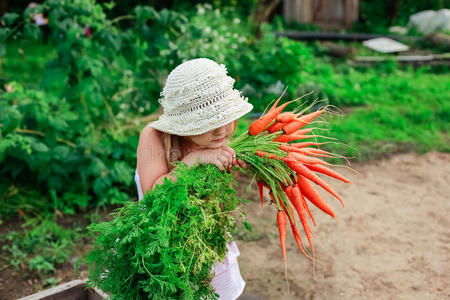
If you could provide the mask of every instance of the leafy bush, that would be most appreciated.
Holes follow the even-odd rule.
[[[220,172],[215,165],[202,165],[189,168],[184,163],[179,163],[176,169],[177,182],[168,179],[148,192],[141,201],[128,203],[114,213],[113,221],[90,225],[91,233],[97,236],[93,249],[86,258],[89,271],[89,286],[99,286],[104,291],[111,292],[112,299],[217,299],[210,284],[213,275],[211,270],[215,262],[223,259],[227,252],[226,244],[231,241],[231,236],[227,233],[235,227],[235,218],[229,213],[234,211],[242,200],[236,197],[234,174]]]
[[[231,75],[237,79],[236,87],[244,88],[257,110],[262,110],[269,99],[278,94],[284,86],[281,82],[294,80],[298,68],[310,59],[310,52],[287,39],[277,40],[273,34],[268,34],[261,41],[255,41],[251,34],[250,21],[238,18],[234,9],[215,10],[209,5],[199,5],[189,19],[176,11],[163,10],[159,11],[147,6],[139,6],[129,15],[109,20],[106,13],[113,5],[99,5],[93,0],[68,1],[47,0],[43,5],[25,11],[22,16],[6,16],[9,27],[5,27],[0,36],[3,40],[24,35],[17,21],[22,20],[35,31],[40,30],[29,22],[32,12],[47,12],[52,33],[50,42],[54,45],[54,57],[43,70],[41,83],[35,87],[25,87],[18,83],[8,84],[10,91],[0,94],[1,125],[0,159],[6,163],[1,175],[23,185],[37,188],[48,197],[46,210],[58,210],[70,214],[78,207],[96,206],[127,201],[132,187],[132,176],[139,129],[132,120],[155,111],[158,106],[156,100],[167,72],[184,60],[200,56],[209,57],[227,65]],[[133,25],[127,29],[116,27],[121,20],[133,20]]]
[[[63,1],[47,0],[43,6],[38,6],[36,10],[48,9],[50,23],[57,54],[56,58],[48,63],[43,73],[39,90],[25,89],[18,83],[9,84],[10,91],[0,95],[0,124],[0,160],[4,163],[1,173],[5,177],[39,189],[49,199],[46,210],[57,209],[66,213],[73,212],[76,207],[95,206],[128,201],[129,189],[132,183],[133,169],[129,166],[134,164],[137,135],[135,127],[131,127],[132,134],[126,132],[129,120],[125,120],[124,110],[130,109],[136,113],[150,112],[158,106],[151,106],[147,98],[138,95],[147,94],[146,87],[151,86],[138,81],[133,72],[142,59],[129,59],[133,51],[140,52],[142,47],[133,47],[136,38],[128,31],[122,32],[105,15],[102,7],[91,0],[74,1]],[[15,30],[9,29],[9,35]]]
[[[109,203],[120,203],[128,200],[128,195],[120,190],[120,186],[125,187],[129,186],[132,180],[132,170],[126,160],[131,158],[137,138],[131,137],[117,136],[116,132],[104,132],[102,137],[98,132],[89,132],[89,122],[84,122],[87,128],[83,127],[83,123],[73,111],[68,101],[62,101],[54,95],[35,90],[24,90],[21,85],[12,83],[13,92],[3,93],[0,97],[0,113],[2,120],[0,147],[0,160],[2,164],[2,175],[24,185],[40,189],[43,195],[48,193],[50,200],[49,207],[68,213],[72,212],[77,207],[87,207],[91,198],[88,193],[91,189],[98,197],[90,204],[103,205]]]
[[[44,219],[37,224],[31,229],[27,229],[23,232],[13,231],[9,231],[5,236],[0,238],[2,245],[2,251],[6,256],[0,257],[5,260],[7,266],[11,266],[16,270],[25,270],[25,276],[36,274],[41,277],[47,276],[55,271],[57,265],[69,260],[69,256],[73,250],[74,241],[80,238],[81,234],[79,229],[73,229],[69,230],[63,228],[50,219]]]

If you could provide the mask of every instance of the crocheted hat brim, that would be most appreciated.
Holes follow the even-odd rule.
[[[230,105],[229,108],[220,114],[215,113],[214,110],[205,118],[201,120],[192,120],[180,118],[172,118],[164,114],[156,121],[150,124],[150,127],[154,128],[160,131],[176,135],[183,136],[200,135],[209,131],[216,129],[242,117],[253,109],[253,105],[247,102],[247,101],[240,97],[240,99],[230,99],[220,105]]]

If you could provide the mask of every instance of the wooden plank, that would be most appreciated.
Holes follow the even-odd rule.
[[[293,12],[292,10],[293,21],[301,23],[302,22],[302,14],[303,6],[302,8],[303,3],[302,0],[292,0],[293,2]]]
[[[81,280],[77,279],[54,287],[19,299],[17,300],[96,300],[105,299],[108,297],[104,292],[97,289],[89,290],[86,289],[86,283],[87,279]]]
[[[450,61],[450,53],[445,54],[425,55],[413,55],[391,56],[360,56],[355,58],[355,61],[360,62],[374,62],[386,61],[409,62],[425,62],[441,60],[442,61]]]
[[[340,24],[342,25],[345,14],[344,5],[345,0],[316,0],[314,10],[314,21],[319,23]]]
[[[424,39],[420,37],[409,36],[387,35],[374,34],[360,33],[345,33],[323,32],[299,31],[288,30],[283,32],[276,32],[276,36],[283,36],[291,39],[298,40],[327,40],[332,41],[336,40],[351,41],[362,41],[375,38],[384,37],[388,37],[395,40],[399,40],[418,41]]]
[[[283,3],[283,12],[284,18],[288,23],[292,21],[293,19],[293,9],[294,1],[292,0],[285,0]]]
[[[357,65],[370,65],[379,62],[391,61],[395,61],[401,64],[406,64],[416,66],[426,65],[437,66],[450,66],[450,53],[443,53],[445,54],[423,55],[412,55],[390,56],[376,56],[356,57],[352,62],[352,64]]]
[[[289,22],[293,21],[301,23],[307,23],[313,21],[313,0],[285,0],[283,4],[283,14],[286,21]]]
[[[101,290],[96,288],[88,290],[87,300],[101,300],[106,299],[109,297],[108,294],[107,294]]]
[[[304,23],[308,23],[313,22],[314,18],[313,0],[303,0],[302,3],[302,22]]]
[[[353,23],[354,22],[358,20],[359,7],[359,0],[345,0],[345,14],[344,25],[347,26],[351,26]]]

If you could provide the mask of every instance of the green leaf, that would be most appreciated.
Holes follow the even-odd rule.
[[[64,91],[67,87],[69,72],[65,66],[52,67],[49,67],[46,72],[44,72],[41,84],[41,87],[46,90],[54,91],[55,92],[60,91]],[[70,114],[70,111],[64,111],[65,114]]]
[[[250,232],[252,231],[252,227],[251,225],[248,221],[244,221],[243,223],[246,230],[248,230]]]
[[[5,56],[6,54],[6,49],[4,45],[2,44],[0,44],[0,58]],[[1,36],[0,39],[1,41]],[[1,31],[1,27],[0,29]]]
[[[26,37],[32,40],[38,40],[41,36],[41,29],[36,25],[32,23],[26,23],[24,26],[24,33]]]
[[[52,127],[52,129],[59,131],[64,131],[68,129],[68,125],[66,121],[64,119],[51,116],[48,116],[47,120],[50,127]]]
[[[110,2],[103,3],[103,6],[106,8],[104,9],[112,10],[116,5],[116,3],[112,1]]]
[[[135,10],[134,8],[134,12],[136,15],[136,19],[139,24],[143,24],[144,23],[148,20],[150,19],[154,19],[158,14],[156,10],[152,7],[146,6],[136,6]]]
[[[98,195],[102,194],[104,192],[110,187],[112,183],[110,177],[108,176],[103,176],[105,177],[100,177],[95,179],[93,185],[94,192]]]
[[[19,127],[21,122],[23,118],[23,115],[15,108],[11,106],[9,107],[0,104],[0,111],[1,119],[3,126],[3,130],[7,132],[10,132]],[[1,102],[4,99],[0,99]]]
[[[71,151],[70,147],[62,145],[58,145],[52,148],[52,158],[56,160],[63,161],[66,159]]]
[[[108,170],[106,166],[100,158],[96,157],[92,157],[91,162],[89,165],[88,170],[90,174],[96,177],[100,176],[105,172]]]
[[[34,151],[41,152],[48,152],[49,150],[48,146],[47,145],[43,143],[38,141],[39,142],[36,142],[32,144],[32,148]]]
[[[53,189],[59,191],[62,189],[63,185],[63,181],[61,176],[59,175],[50,175],[47,180],[47,185],[49,189]]]
[[[11,26],[19,17],[20,16],[16,13],[12,12],[10,13],[6,12],[6,14],[5,12],[2,18],[2,21],[5,21],[7,25],[7,26]]]
[[[127,163],[123,162],[115,162],[113,168],[111,172],[112,179],[117,182],[123,183],[127,185],[128,185],[132,182],[133,178],[133,170],[129,167]]]

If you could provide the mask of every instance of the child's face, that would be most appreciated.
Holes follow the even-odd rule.
[[[235,130],[237,124],[237,120],[227,124],[223,126],[207,132],[200,135],[188,136],[189,140],[199,146],[210,148],[218,148],[226,145],[233,134]]]

